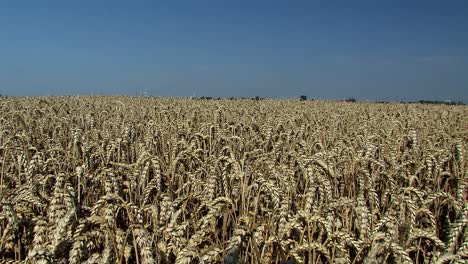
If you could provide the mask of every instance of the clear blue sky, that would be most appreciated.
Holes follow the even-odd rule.
[[[385,100],[450,99],[468,101],[468,1],[408,1],[274,1],[202,1],[139,1],[97,0],[92,1],[0,0],[0,93],[8,95],[111,94],[135,94],[144,92],[157,96],[229,96],[297,97],[303,94],[311,97],[327,99],[353,97],[360,99]]]

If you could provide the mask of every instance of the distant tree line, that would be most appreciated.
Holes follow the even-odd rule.
[[[226,98],[220,97],[216,97],[202,96],[200,97],[192,97],[192,99],[197,100],[226,100],[224,99],[231,100],[248,100],[261,101],[266,99],[263,97],[257,96],[249,98],[250,97],[230,97]],[[301,95],[299,98],[300,101],[304,101],[308,100],[306,95]],[[313,99],[308,99],[311,100],[315,100]]]
[[[460,101],[444,100],[446,101],[434,100],[421,100],[417,101],[400,101],[400,103],[405,104],[415,104],[419,103],[420,104],[443,105],[466,105],[464,102]],[[263,97],[257,96],[251,98],[245,97],[231,97],[227,98],[219,97],[202,96],[200,97],[194,97],[191,99],[198,100],[252,100],[257,101],[266,100]],[[342,100],[340,101],[353,103],[358,102],[355,98],[351,97]],[[316,99],[308,99],[306,95],[300,95],[299,98],[300,101],[308,101],[306,100],[312,101]],[[386,104],[391,103],[388,101],[374,101],[374,103]],[[6,95],[0,94],[0,97],[7,97]],[[144,96],[147,97],[146,93]]]
[[[440,101],[424,100],[420,100],[416,103],[427,104],[444,105],[465,105],[465,103],[461,101],[450,101],[452,100]]]
[[[253,100],[257,101],[264,100],[265,98],[257,96],[251,98],[245,97],[230,97],[226,98],[220,97],[216,97],[202,96],[200,97],[196,97],[191,99],[200,100],[236,100]]]
[[[423,104],[442,105],[465,105],[465,103],[461,101],[455,101],[447,100],[443,101],[437,100],[420,100],[418,101],[410,101],[408,102],[402,101],[399,103],[408,104]],[[357,102],[357,100],[351,97],[343,100],[345,102]],[[374,103],[376,103],[387,104],[391,102],[387,101],[374,101]]]

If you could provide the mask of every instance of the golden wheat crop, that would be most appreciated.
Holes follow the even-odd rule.
[[[41,98],[0,98],[0,261],[8,263],[340,263],[456,263],[468,261],[468,234],[467,175],[468,107],[409,104],[386,104],[280,100],[196,100],[118,97],[45,97]]]

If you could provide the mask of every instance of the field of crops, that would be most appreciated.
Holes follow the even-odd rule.
[[[203,100],[114,97],[44,97],[40,98],[0,98],[0,262],[15,263],[234,263],[456,263],[468,261],[467,147],[468,141],[468,107],[412,104],[384,104],[283,100]]]

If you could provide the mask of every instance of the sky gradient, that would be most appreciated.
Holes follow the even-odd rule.
[[[334,99],[353,97],[360,100],[460,100],[468,103],[468,1],[274,1],[120,1],[116,0],[84,1],[40,1],[4,0],[0,3],[0,93],[6,95],[143,94],[158,96],[267,97],[296,97],[303,95],[313,98]]]

